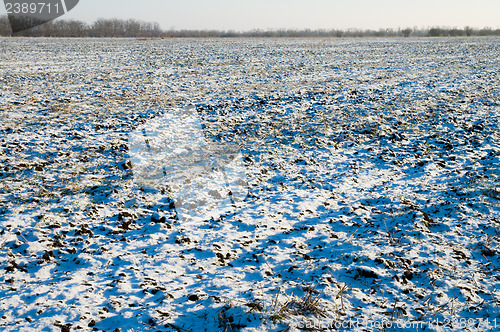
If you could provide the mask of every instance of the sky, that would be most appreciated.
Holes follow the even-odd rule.
[[[452,27],[470,26],[480,28],[485,27],[500,28],[500,0],[322,0],[80,0],[78,5],[62,18],[80,20],[90,23],[99,18],[116,18],[125,19],[132,18],[140,20],[159,23],[163,29],[208,29],[246,31],[256,29],[344,29],[355,28],[368,29],[443,26]],[[0,14],[6,14],[3,6]]]

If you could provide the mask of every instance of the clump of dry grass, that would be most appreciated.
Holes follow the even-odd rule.
[[[327,317],[326,310],[323,306],[320,298],[321,292],[317,291],[315,286],[313,287],[309,286],[304,288],[304,294],[302,298],[295,295],[287,296],[286,300],[282,303],[279,299],[282,291],[280,289],[274,300],[271,311],[272,313],[269,319],[274,323],[282,321],[293,316],[308,316],[312,315],[315,317]]]

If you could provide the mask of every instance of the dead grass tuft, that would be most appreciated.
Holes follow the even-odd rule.
[[[284,302],[280,302],[279,299],[281,291],[278,291],[272,307],[272,314],[269,318],[273,323],[277,323],[293,316],[302,316],[327,317],[325,309],[320,298],[321,292],[317,291],[315,286],[313,287],[308,287],[304,288],[305,293],[303,297],[298,297],[294,295],[288,296]]]

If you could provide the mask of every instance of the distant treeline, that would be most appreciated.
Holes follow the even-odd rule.
[[[0,36],[52,37],[122,37],[157,38],[185,38],[189,37],[208,38],[241,37],[368,37],[447,37],[470,36],[500,36],[500,29],[483,28],[479,29],[470,27],[458,28],[438,27],[422,28],[389,29],[369,30],[355,29],[341,30],[337,29],[327,30],[298,30],[290,29],[239,31],[199,30],[162,30],[158,23],[145,22],[133,19],[126,20],[114,19],[99,19],[91,24],[75,20],[58,20],[49,22],[31,29],[22,31],[14,34],[7,16],[0,16]],[[22,22],[14,22],[14,24],[22,24]]]
[[[111,19],[97,19],[94,23],[90,24],[81,21],[73,20],[61,20],[51,21],[36,27],[16,33],[12,33],[11,26],[7,16],[0,16],[0,36],[15,36],[38,37],[161,37],[165,34],[161,29],[158,23],[152,23],[131,19],[127,20]],[[13,24],[23,25],[22,21],[18,19]]]

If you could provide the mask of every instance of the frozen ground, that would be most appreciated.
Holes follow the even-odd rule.
[[[323,331],[331,330],[372,331],[430,330],[435,331],[496,331],[500,322],[500,178],[500,141],[498,117],[500,110],[500,39],[484,39],[184,40],[65,40],[0,38],[0,329],[7,331]],[[191,127],[178,117],[179,133],[193,128],[193,141],[213,149],[229,147],[228,155],[238,155],[238,178],[244,171],[246,198],[232,201],[217,181],[205,184],[211,192],[195,191],[191,203],[212,207],[210,216],[188,212],[173,196],[189,197],[178,179],[152,172],[148,178],[146,158],[156,155],[136,145],[139,132],[150,138],[171,127],[172,115],[192,110]],[[158,150],[168,156],[190,153],[184,137],[182,149]],[[203,177],[186,185],[201,189],[199,179],[222,179],[203,168]],[[162,156],[152,164],[164,161],[172,168],[177,164]],[[193,168],[182,159],[181,171]]]

